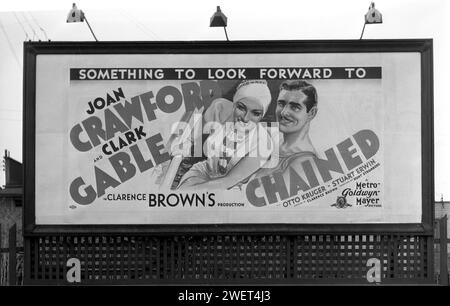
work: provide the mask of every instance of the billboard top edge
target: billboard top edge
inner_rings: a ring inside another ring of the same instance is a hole
[[[24,45],[34,45],[51,44],[55,45],[74,44],[91,44],[95,45],[108,44],[167,44],[217,44],[230,45],[256,43],[274,43],[278,44],[289,43],[300,43],[298,44],[309,43],[317,44],[324,43],[359,43],[363,44],[367,43],[371,44],[378,43],[406,43],[429,42],[433,42],[433,38],[412,38],[390,39],[331,39],[305,40],[235,40],[231,41],[219,40],[176,40],[142,41],[50,41],[52,40],[44,41],[24,41]]]
[[[24,53],[29,55],[54,53],[63,54],[72,54],[89,53],[98,54],[119,53],[133,54],[144,53],[249,53],[257,52],[262,53],[312,53],[331,52],[335,53],[340,52],[346,53],[367,52],[422,52],[432,49],[433,43],[433,38],[427,38],[423,39],[413,39],[339,40],[263,40],[227,41],[106,41],[102,42],[88,41],[24,41]]]

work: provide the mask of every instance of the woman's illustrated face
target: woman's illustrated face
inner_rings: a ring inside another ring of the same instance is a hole
[[[249,130],[255,127],[258,122],[262,119],[264,115],[264,111],[262,105],[256,101],[248,98],[244,98],[236,102],[234,106],[234,111],[233,116],[234,122],[238,128],[242,128],[246,130]]]

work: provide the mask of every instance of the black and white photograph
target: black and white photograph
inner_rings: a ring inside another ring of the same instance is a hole
[[[0,176],[0,286],[171,286],[165,300],[180,303],[276,302],[282,286],[381,286],[406,285],[449,286],[449,247],[450,180],[446,173],[450,168],[450,109],[445,99],[450,46],[450,6],[445,0],[313,1],[163,1],[20,1],[0,3],[0,149],[3,155]]]

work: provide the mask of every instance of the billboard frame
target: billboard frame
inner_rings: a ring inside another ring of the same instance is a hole
[[[178,233],[202,234],[207,233],[273,233],[284,234],[307,233],[355,233],[359,232],[372,233],[411,233],[428,236],[433,234],[434,210],[434,140],[433,117],[433,39],[403,39],[401,40],[327,40],[295,41],[190,41],[142,42],[24,42],[23,117],[23,159],[24,169],[23,220],[25,236],[36,236],[54,233],[72,234],[105,233],[167,235]],[[215,224],[163,225],[157,224],[123,225],[35,225],[35,141],[36,56],[42,54],[215,54],[226,53],[231,54],[262,53],[379,53],[381,52],[419,52],[421,60],[421,138],[422,214],[421,223],[335,224]]]

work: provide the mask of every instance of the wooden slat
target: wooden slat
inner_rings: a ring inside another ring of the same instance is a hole
[[[185,279],[190,279],[191,276],[189,272],[190,266],[189,258],[190,254],[189,255],[188,238],[186,237],[185,236],[183,240],[184,244],[184,271]]]
[[[211,268],[212,264],[211,255],[212,252],[211,247],[211,236],[207,236],[206,238],[205,236],[205,243],[203,243],[205,252],[204,250],[205,269],[205,278],[203,279],[207,280],[211,279],[212,274],[212,270]]]
[[[66,280],[68,268],[66,262],[67,264],[68,256],[68,246],[67,241],[68,237],[64,236],[61,236],[62,240],[62,246],[63,254],[62,260],[63,272],[63,279]],[[37,244],[36,247],[38,247]],[[38,263],[39,262],[35,263],[38,264]]]
[[[157,279],[161,279],[161,257],[160,259],[161,251],[161,244],[159,239],[157,239],[156,242],[156,275]]]
[[[340,260],[340,278],[345,278],[347,266],[346,259],[346,237],[345,235],[341,235],[340,238],[340,252],[339,256]]]
[[[62,267],[62,272],[61,270],[62,277],[62,281],[66,281],[67,266],[66,268],[67,257],[66,255],[67,249],[65,246],[64,239],[65,241],[64,237],[60,236],[59,236],[57,242],[58,240],[58,261],[57,263],[58,267]],[[39,259],[38,255],[39,253],[39,248],[38,244],[40,239],[36,239],[36,242],[34,246],[35,256],[34,255],[35,261],[35,273],[38,273]],[[59,250],[59,246],[62,246],[63,252],[62,250],[62,254],[60,254]],[[38,277],[37,274],[36,277]]]
[[[99,269],[98,274],[100,278],[100,279],[108,281],[110,278],[110,270],[109,272],[110,266],[109,261],[106,259],[108,258],[107,247],[108,242],[107,241],[107,237],[102,235],[98,237],[99,241],[98,245],[99,251]]]
[[[399,275],[399,270],[398,245],[398,235],[392,235],[393,250],[394,258],[394,277],[398,277]]]
[[[323,268],[324,267],[320,266],[320,258],[321,254],[320,245],[320,235],[315,235],[315,241],[314,245],[315,249],[315,256],[314,260],[315,266],[314,264],[315,274],[315,278],[319,278],[320,272]]]
[[[418,241],[419,237],[418,236],[414,236],[413,247],[413,251],[412,249],[413,255],[413,267],[414,271],[413,274],[413,278],[415,279],[419,276],[418,273],[418,255],[417,251],[418,247]]]
[[[236,248],[236,274],[238,278],[240,278],[242,274],[241,269],[241,260],[242,256],[241,251],[241,237],[242,236],[238,235],[236,237],[236,244],[235,242]]]
[[[255,279],[261,279],[263,274],[262,268],[262,249],[263,249],[261,244],[260,237],[258,236],[253,236],[253,244],[252,253],[254,254],[254,258],[252,268],[253,274]]]
[[[123,280],[124,278],[125,272],[124,268],[125,264],[125,244],[124,237],[120,237],[120,239],[118,242],[118,243],[120,246],[120,267],[119,272],[120,270],[119,276],[120,274],[120,279]]]
[[[405,251],[405,244],[403,240],[403,236],[399,235],[398,236],[398,250],[399,258],[398,263],[399,273],[399,277],[404,278],[405,278],[405,260],[406,256]]]
[[[366,268],[366,264],[363,258],[362,253],[362,235],[357,235],[356,237],[358,238],[357,245],[355,242],[355,244],[358,248],[358,261],[360,264],[358,265],[359,269],[358,268],[359,276],[361,277],[365,277]]]
[[[175,254],[175,247],[173,238],[170,238],[170,273],[170,277],[171,279],[175,279],[175,261],[176,263]]]
[[[406,272],[406,277],[409,278],[413,278],[412,273],[413,270],[411,252],[411,237],[404,237],[404,238],[406,242],[406,266],[405,264]]]
[[[148,240],[149,244],[149,251],[150,249],[148,256],[149,263],[150,279],[153,279],[157,277],[153,271],[154,267],[153,262],[154,255],[153,257],[153,239],[151,236]]]
[[[198,255],[198,243],[196,235],[192,240],[192,245],[190,249],[191,255],[192,268],[191,270],[193,279],[197,279],[197,278],[199,267],[197,263],[198,259],[197,253]]]
[[[47,268],[47,279],[52,280],[53,276],[53,267],[52,258],[53,252],[52,247],[52,241],[51,243],[52,236],[48,236],[45,241],[46,251]]]
[[[264,273],[264,277],[265,279],[269,279],[270,278],[269,263],[271,256],[269,253],[269,240],[267,235],[265,235],[261,238],[265,239],[263,241],[263,245],[265,252],[265,263],[264,261],[265,266]],[[245,245],[243,247],[245,250]]]
[[[89,272],[89,267],[90,263],[89,256],[89,250],[91,246],[89,239],[91,237],[85,236],[83,236],[84,240],[84,253],[83,258],[84,256],[84,280],[87,281],[89,280],[90,273]],[[58,248],[59,250],[59,247]],[[59,255],[58,256],[59,258]]]
[[[49,271],[48,275],[48,279],[52,280],[54,277],[53,272],[54,266],[53,259],[54,261],[53,248],[54,247],[53,240],[54,236],[50,236],[47,240],[48,253],[49,267],[48,271]]]
[[[284,278],[284,261],[286,257],[284,253],[284,246],[280,237],[281,236],[276,235],[276,242],[277,240],[276,246],[277,250],[276,263],[276,267],[277,273],[276,278],[279,279]]]
[[[78,236],[77,238],[76,249],[76,258],[80,260],[80,266],[81,264],[80,271],[80,277],[82,283],[83,281],[82,277],[83,277],[82,271],[86,268],[86,263],[82,252],[82,248],[85,243],[82,236]]]
[[[213,272],[214,279],[219,279],[218,266],[218,262],[220,254],[218,251],[218,235],[214,235],[213,248],[214,263]]]
[[[63,261],[61,257],[61,250],[60,252],[61,244],[61,236],[57,236],[53,238],[55,238],[56,258],[56,273],[58,282],[61,281],[62,281],[66,278],[65,277],[64,273],[61,273],[61,266],[63,263]],[[64,268],[62,268],[62,271],[64,271]]]
[[[46,280],[47,278],[48,280],[47,268],[47,264],[46,260],[47,256],[47,249],[46,251],[47,245],[47,241],[48,237],[46,235],[42,240],[42,250],[41,254],[42,266],[42,279]]]
[[[276,279],[277,277],[277,261],[278,249],[276,236],[272,235],[270,235],[271,243],[272,244],[270,244],[273,256],[271,259],[272,259],[271,263],[272,265],[271,270],[272,268],[272,278]]]
[[[416,257],[417,261],[416,266],[416,271],[417,277],[418,279],[422,277],[421,263],[422,261],[422,255],[420,247],[420,241],[422,240],[420,236],[417,236],[416,243]]]
[[[292,237],[293,243],[293,277],[294,279],[298,279],[298,236],[294,236]]]
[[[386,268],[385,262],[386,260],[386,251],[385,246],[386,248],[385,242],[385,238],[384,236],[380,236],[380,274],[381,282],[383,282],[385,276],[385,272],[384,272]]]
[[[234,235],[233,241],[234,257],[234,272],[233,274],[235,279],[240,279],[242,274],[241,273],[240,269],[241,267],[241,254],[240,245],[241,247],[240,236],[238,235]]]
[[[231,237],[227,234],[226,233],[223,237],[223,247],[225,251],[224,264],[224,276],[227,280],[230,276],[230,271],[231,263],[230,259],[231,257],[230,242],[231,244],[229,237]],[[253,241],[250,236],[248,240]]]
[[[142,236],[140,242],[141,240],[141,248],[140,259],[139,264],[140,262],[140,266],[139,268],[141,272],[140,279],[145,280],[146,278],[146,248],[147,244],[146,243],[146,237],[144,236]]]
[[[17,281],[16,266],[17,261],[16,258],[16,249],[17,239],[16,232],[17,228],[15,223],[10,229],[9,232],[9,241],[8,245],[9,249],[9,285],[16,285]]]
[[[0,222],[0,274],[1,276],[2,275],[3,263],[3,257],[2,238],[2,225]],[[0,275],[0,282],[0,286],[5,285],[2,283],[2,279],[3,279]]]
[[[88,267],[90,272],[89,275],[89,279],[94,280],[95,280],[96,259],[95,256],[96,253],[94,251],[96,246],[95,237],[90,236],[89,239],[89,243],[90,249],[89,259],[88,257],[90,264],[89,262]]]
[[[426,243],[426,247],[427,251],[426,252],[427,256],[423,256],[426,261],[425,266],[426,264],[426,273],[425,278],[430,280],[434,280],[434,272],[433,274],[434,269],[433,262],[434,262],[433,258],[434,254],[434,245],[432,241],[434,239],[430,236],[429,236],[425,239]]]
[[[291,241],[290,239],[284,238],[285,239],[284,243],[286,251],[286,262],[283,266],[285,267],[288,279],[292,279],[291,270],[292,264],[291,260],[292,260],[291,248],[291,244],[290,246]]]
[[[112,281],[115,268],[114,262],[112,258],[112,254],[110,246],[112,245],[111,237],[107,236],[104,237],[104,238],[106,242],[105,245],[105,257],[104,255],[106,266],[106,278],[108,281]]]
[[[144,279],[148,279],[149,277],[149,275],[147,273],[147,269],[146,269],[148,261],[147,248],[148,242],[148,238],[149,237],[145,236],[141,238],[143,239],[142,253],[142,263],[141,261],[143,274],[142,278]]]
[[[396,266],[395,262],[397,259],[395,245],[395,239],[393,235],[390,235],[389,238],[390,259],[390,277],[391,279],[395,279],[396,275]]]
[[[327,242],[327,238],[325,234],[320,234],[319,237],[319,245],[318,243],[319,251],[319,265],[320,269],[319,273],[320,279],[324,279],[328,278],[329,268],[327,260],[328,247]]]
[[[440,284],[444,286],[448,286],[449,284],[448,273],[448,266],[447,262],[448,258],[448,253],[446,239],[447,241],[447,215],[444,216],[446,217],[441,218],[439,224],[439,228],[441,241],[440,246]]]
[[[104,258],[103,243],[103,236],[99,236],[98,238],[97,236],[98,242],[98,265],[98,270],[97,274],[99,277],[99,279],[105,280],[106,278],[104,265],[104,261],[103,256]]]
[[[165,237],[163,237],[160,239],[161,241],[159,245],[160,245],[160,251],[162,254],[161,259],[160,257],[161,263],[160,267],[161,273],[160,271],[161,279],[169,279],[168,274],[168,249],[167,238]]]
[[[297,263],[296,267],[297,273],[297,280],[301,280],[305,279],[305,250],[305,235],[299,235],[297,236],[296,237],[296,259]]]
[[[199,279],[204,279],[204,273],[205,275],[204,267],[205,269],[204,263],[203,240],[203,238],[199,237],[198,240],[197,249],[198,257],[199,275]]]
[[[133,247],[134,248],[133,261],[134,266],[133,267],[134,272],[132,275],[133,279],[135,280],[139,280],[140,278],[140,273],[139,264],[141,260],[141,247],[140,249],[141,240],[139,236],[134,236],[134,240]]]
[[[131,243],[132,238],[131,236],[127,236],[127,245],[126,243],[127,249],[127,253],[126,251],[127,257],[126,261],[127,279],[129,280],[131,279],[132,255],[131,256],[132,241]]]
[[[312,236],[314,235],[308,235],[308,273],[308,277],[309,279],[313,279],[314,278],[313,265],[313,261],[314,257],[313,252],[313,245]]]

